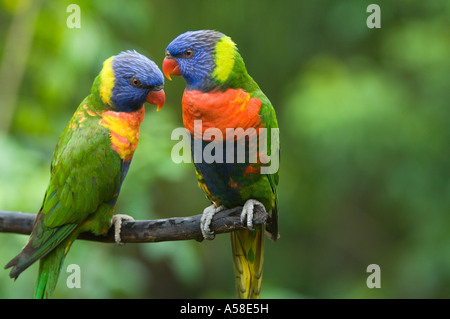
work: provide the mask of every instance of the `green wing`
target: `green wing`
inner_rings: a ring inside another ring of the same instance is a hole
[[[265,128],[268,128],[267,137],[267,153],[274,157],[274,152],[278,152],[278,166],[280,162],[280,147],[279,130],[278,132],[277,139],[273,141],[277,145],[272,145],[271,132],[272,129],[278,129],[278,125],[274,108],[269,100],[259,88],[254,92],[252,93],[252,97],[256,97],[260,99],[262,103],[261,105],[260,116]],[[271,234],[271,238],[275,241],[278,237],[278,191],[277,191],[279,179],[279,169],[277,169],[275,173],[265,175],[269,182],[275,201],[270,218],[266,226],[267,231]]]
[[[52,228],[72,223],[81,223],[91,214],[95,212],[100,204],[112,201],[116,196],[116,192],[120,183],[121,175],[121,161],[117,154],[110,148],[109,130],[98,124],[98,119],[89,119],[84,121],[85,125],[74,129],[69,125],[65,130],[59,141],[52,161],[50,186],[47,191],[41,211],[45,217],[43,221],[46,227]]]
[[[6,268],[14,266],[10,274],[11,277],[16,277],[31,264],[51,251],[62,242],[79,227],[93,216],[97,211],[101,211],[101,215],[105,220],[95,222],[109,225],[110,217],[108,213],[114,206],[121,181],[123,164],[120,158],[110,147],[109,130],[99,124],[100,117],[92,116],[86,116],[81,122],[78,110],[63,132],[59,139],[52,159],[50,183],[45,195],[42,206],[36,218],[33,232],[26,246],[21,253],[8,263]],[[82,229],[89,230],[89,226]]]

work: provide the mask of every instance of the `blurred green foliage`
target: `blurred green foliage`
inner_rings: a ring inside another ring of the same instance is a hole
[[[266,0],[236,1],[76,1],[0,0],[0,210],[38,212],[48,181],[51,156],[58,137],[78,105],[86,95],[105,58],[127,49],[135,49],[161,65],[166,45],[177,35],[187,30],[216,29],[232,37],[237,44],[251,74],[274,104],[281,128],[280,207],[280,241],[266,244],[265,270],[262,296],[268,298],[448,298],[450,294],[450,156],[450,88],[450,3],[445,1],[272,1]],[[221,235],[211,242],[180,242],[116,245],[79,241],[72,248],[65,262],[55,298],[226,298],[234,296],[234,279],[228,235]],[[172,129],[182,126],[180,102],[185,81],[177,78],[166,84],[167,104],[160,113],[149,105],[141,131],[140,143],[117,204],[117,212],[133,215],[137,220],[199,214],[209,202],[197,187],[193,165],[173,163],[170,158]],[[32,296],[38,265],[34,265],[15,282],[9,278],[7,271],[0,271],[0,298],[28,298]],[[0,233],[0,265],[6,264],[25,244],[28,236]],[[80,265],[82,272],[82,289],[67,289],[65,266],[72,263]],[[367,7],[372,2],[381,6],[381,29],[370,29],[366,27]],[[381,266],[381,289],[368,289],[366,267],[373,263]],[[68,29],[66,6],[77,3],[81,9],[81,29]]]

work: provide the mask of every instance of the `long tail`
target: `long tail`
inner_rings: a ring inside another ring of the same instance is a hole
[[[256,299],[260,298],[263,271],[264,253],[264,231],[262,226],[258,226],[254,231],[246,230],[231,232],[231,241],[234,267],[236,279],[236,297],[242,299]]]
[[[37,299],[49,299],[52,295],[57,283],[60,271],[61,268],[66,255],[73,241],[70,237],[48,254],[40,259],[39,269],[38,276],[34,298]]]

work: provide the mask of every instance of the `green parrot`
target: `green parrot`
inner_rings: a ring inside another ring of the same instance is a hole
[[[174,39],[167,47],[163,64],[163,72],[169,80],[171,75],[181,75],[187,83],[182,100],[183,123],[191,138],[191,150],[199,184],[212,204],[203,211],[201,222],[201,227],[204,238],[212,240],[213,234],[209,227],[214,214],[226,208],[243,206],[241,221],[247,225],[248,230],[231,232],[231,241],[234,267],[236,278],[236,293],[238,298],[260,298],[264,256],[264,233],[274,241],[278,239],[278,159],[279,149],[278,126],[275,111],[271,103],[247,72],[243,59],[231,38],[219,32],[211,30],[186,31]],[[263,226],[253,227],[252,219],[254,206],[259,206],[270,214],[264,231]]]
[[[51,164],[51,177],[42,205],[36,217],[30,237],[22,252],[10,261],[4,268],[11,268],[10,277],[16,279],[22,272],[36,261],[40,262],[35,298],[50,298],[55,287],[63,261],[73,242],[81,232],[89,231],[97,235],[104,234],[109,230],[112,221],[115,226],[116,242],[120,243],[120,227],[122,219],[127,219],[126,215],[113,215],[120,188],[129,168],[133,155],[138,143],[140,125],[144,117],[144,101],[157,106],[158,110],[164,105],[165,97],[163,88],[164,78],[161,71],[154,62],[135,51],[124,51],[105,60],[101,71],[94,81],[90,93],[79,106],[58,140]]]

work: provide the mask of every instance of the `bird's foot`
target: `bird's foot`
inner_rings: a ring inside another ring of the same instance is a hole
[[[245,224],[249,230],[254,230],[253,225],[253,211],[255,206],[259,206],[266,212],[264,205],[260,202],[254,199],[248,199],[244,204],[240,218],[241,218],[241,222],[244,226]]]
[[[210,226],[213,216],[217,213],[225,209],[226,209],[226,207],[222,205],[218,207],[214,204],[210,206],[205,208],[202,215],[200,222],[200,227],[202,232],[203,238],[211,240],[215,238],[214,234],[215,233],[210,230]]]
[[[121,241],[121,237],[120,237],[122,222],[125,221],[129,221],[134,220],[134,218],[128,215],[122,214],[115,214],[117,215],[113,215],[112,218],[111,222],[114,226],[115,234],[115,242],[119,245],[121,246],[125,244]]]

